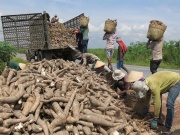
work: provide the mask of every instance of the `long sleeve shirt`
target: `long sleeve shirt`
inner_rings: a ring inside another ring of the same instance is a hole
[[[83,61],[83,65],[92,64],[97,60],[101,60],[95,55],[90,53],[83,53],[82,59]]]
[[[180,75],[178,73],[169,71],[160,71],[154,74],[152,74],[152,75],[145,79],[146,83],[147,86],[149,87],[152,94],[153,95],[154,95],[154,115],[157,119],[159,116],[161,105],[161,94],[163,94],[169,91],[169,89],[173,86],[179,81],[180,81]]]
[[[15,62],[7,62],[7,66],[10,68],[17,70],[17,71],[20,70],[19,64]]]
[[[103,37],[103,40],[106,40],[106,49],[113,49],[114,47],[114,43],[116,40],[116,35],[114,32],[113,34],[109,34],[105,33]]]
[[[160,41],[148,41],[147,44],[147,48],[152,50],[152,60],[158,60],[162,59],[162,52],[163,44],[163,40],[158,40]]]
[[[88,26],[87,28],[80,28],[81,33],[82,31],[83,36],[83,40],[89,40],[89,35],[88,37],[89,30]]]

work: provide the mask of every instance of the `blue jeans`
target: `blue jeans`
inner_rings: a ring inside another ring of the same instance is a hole
[[[118,60],[117,63],[117,69],[121,69],[123,65],[123,61]]]
[[[180,81],[177,83],[169,89],[169,93],[167,99],[166,105],[167,109],[167,113],[166,118],[165,125],[167,128],[171,128],[172,126],[174,115],[174,105],[175,101],[178,96],[180,92]]]

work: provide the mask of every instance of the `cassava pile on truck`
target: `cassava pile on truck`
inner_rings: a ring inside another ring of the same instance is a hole
[[[74,62],[70,61],[64,61],[63,59],[49,60],[42,59],[42,61],[29,64],[26,69],[18,71],[6,68],[5,69],[0,77],[0,134],[10,135],[8,134],[21,135],[114,135],[114,133],[119,133],[122,135],[135,135],[139,134],[144,135],[154,135],[155,133],[149,129],[148,121],[144,121],[139,119],[134,118],[133,113],[124,105],[122,100],[120,100],[114,90],[111,89],[106,80],[90,70],[89,68],[81,66]]]
[[[77,46],[76,43],[76,36],[74,32],[74,29],[70,28],[66,28],[62,23],[49,23],[48,29],[49,41],[49,42],[53,48],[68,48],[68,44],[69,44],[76,47]]]

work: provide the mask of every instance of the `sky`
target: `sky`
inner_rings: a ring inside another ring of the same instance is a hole
[[[117,20],[117,36],[120,36],[127,46],[131,43],[143,42],[147,42],[147,33],[149,25],[151,20],[158,20],[163,22],[167,27],[167,28],[164,34],[164,41],[176,40],[180,40],[180,0],[0,0],[1,4],[0,5],[0,16],[7,15],[21,14],[36,13],[43,13],[44,10],[49,13],[52,18],[56,13],[61,23],[65,22],[83,13],[90,18],[89,23],[89,39],[88,48],[105,48],[106,41],[102,40],[102,38],[105,32],[103,31],[105,22],[108,19]],[[2,23],[0,20],[0,40],[3,41]]]

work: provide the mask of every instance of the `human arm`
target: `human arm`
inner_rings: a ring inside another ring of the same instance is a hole
[[[146,46],[148,49],[152,48],[151,41],[150,39],[149,39],[146,44]]]
[[[83,61],[82,65],[85,66],[87,65],[87,61],[86,57],[83,57]]]
[[[106,32],[103,36],[103,40],[106,40],[107,38],[107,34]]]
[[[157,89],[153,95],[154,95],[154,118],[157,119],[159,118],[159,116],[161,105],[161,98],[160,91]]]

